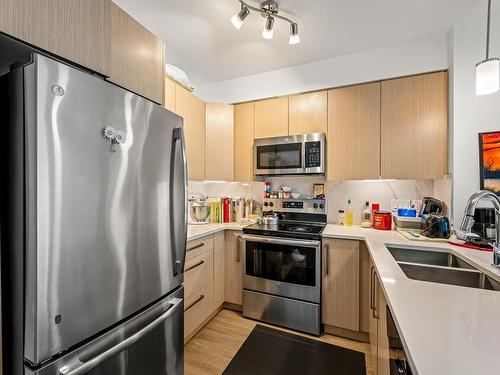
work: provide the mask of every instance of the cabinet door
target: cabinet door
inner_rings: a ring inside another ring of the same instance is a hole
[[[328,92],[328,152],[327,175],[328,180],[337,180],[376,179],[380,178],[380,83],[373,83],[330,90]]]
[[[44,1],[22,0],[1,0],[0,5],[0,30],[19,39],[96,71],[104,75],[109,75],[110,67],[110,56],[109,52],[110,44],[109,33],[110,1],[104,0],[56,0]]]
[[[322,91],[318,92],[292,96],[289,97],[289,135],[298,135],[310,133],[327,133],[327,91]]]
[[[210,103],[206,103],[206,121],[205,125],[206,137],[206,150],[205,159],[206,163],[205,172],[205,179],[212,180],[233,181],[234,157],[234,112],[233,105]]]
[[[226,272],[225,295],[226,301],[233,304],[242,305],[243,273],[242,257],[244,256],[242,246],[242,231],[227,231],[225,236],[226,244]]]
[[[359,241],[334,239],[324,240],[323,248],[324,260],[322,290],[323,295],[322,310],[322,319],[324,324],[351,330],[355,331],[359,331]]]
[[[110,45],[111,57],[110,80],[115,83],[152,100],[158,103],[163,103],[164,63],[164,47],[163,42],[125,12],[115,4],[111,3],[111,38]]]
[[[369,266],[370,274],[369,283],[370,287],[369,294],[369,305],[370,307],[369,324],[370,356],[370,366],[373,370],[376,375],[377,373],[378,351],[378,317],[375,308],[376,302],[375,302],[377,294],[376,293],[376,275],[374,267],[370,258],[369,260]]]
[[[254,130],[254,115],[255,103],[245,103],[243,104],[238,104],[234,106],[234,181],[254,181],[253,166],[253,152]]]
[[[282,98],[276,98],[255,102],[255,138],[261,138],[283,136],[288,136],[288,97],[284,97]]]
[[[164,79],[164,104],[165,108],[175,113],[176,113],[176,82],[175,82],[167,76],[165,76]]]
[[[214,300],[214,309],[216,309],[220,306],[225,302],[225,258],[226,260],[225,249],[226,244],[225,241],[225,232],[219,232],[214,235]]]
[[[203,180],[205,177],[205,103],[194,95],[183,88],[179,85],[176,85],[176,113],[184,118],[184,131],[186,142],[188,169],[188,180]]]
[[[406,179],[441,179],[447,172],[448,95],[447,72],[442,72],[435,73],[390,80],[382,82],[381,115],[381,172],[382,178]]]

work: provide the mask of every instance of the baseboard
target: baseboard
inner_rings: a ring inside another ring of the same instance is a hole
[[[223,308],[235,311],[242,312],[242,305],[230,303],[229,302],[225,302],[223,305]]]
[[[324,332],[332,335],[346,338],[362,342],[369,343],[369,334],[366,332],[354,331],[347,329],[332,326],[324,324]]]
[[[184,345],[192,338],[208,323],[224,308],[225,308],[224,304],[222,304],[216,309],[214,311],[210,316],[206,319],[189,335],[185,338],[184,339]]]

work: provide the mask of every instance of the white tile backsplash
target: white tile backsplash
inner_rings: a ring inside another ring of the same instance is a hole
[[[324,177],[305,176],[287,177],[273,177],[266,180],[272,183],[272,190],[277,190],[282,186],[291,186],[294,192],[299,192],[305,197],[311,197],[314,183],[324,183],[326,196],[328,203],[328,222],[336,223],[338,210],[346,207],[348,198],[351,198],[354,217],[354,224],[360,224],[360,213],[367,199],[370,203],[379,203],[382,210],[390,210],[391,199],[421,199],[426,196],[434,196],[445,201],[451,208],[451,180],[378,180],[346,181],[340,182],[326,181]],[[235,198],[239,196],[250,196],[260,203],[264,194],[264,182],[241,183],[237,182],[209,182],[189,181],[189,191],[202,193],[211,196],[225,196]]]

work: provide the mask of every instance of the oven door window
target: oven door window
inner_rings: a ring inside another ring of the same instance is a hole
[[[248,241],[246,244],[246,275],[252,276],[265,279],[308,286],[316,286],[316,270],[315,272],[316,263],[317,249],[312,247],[306,247],[252,242]]]
[[[292,143],[288,144],[281,144],[273,145],[257,146],[257,169],[275,169],[302,168],[302,143]]]

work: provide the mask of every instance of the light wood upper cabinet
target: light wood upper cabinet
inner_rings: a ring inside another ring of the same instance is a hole
[[[55,0],[45,1],[23,0],[1,0],[0,5],[0,30],[19,39],[96,71],[104,75],[109,75],[110,71],[109,37],[110,33],[110,2],[106,0]]]
[[[205,125],[206,137],[206,155],[205,159],[206,163],[205,175],[205,179],[210,180],[218,180],[233,181],[234,155],[234,112],[233,105],[210,103],[206,103],[206,121]]]
[[[380,83],[374,83],[328,90],[328,151],[327,176],[328,180],[335,180],[378,179],[380,175]]]
[[[225,236],[226,248],[225,293],[226,302],[239,305],[242,305],[243,265],[243,255],[244,257],[242,246],[242,231],[226,231]]]
[[[253,151],[254,129],[254,113],[255,103],[245,103],[243,104],[238,104],[234,106],[234,181],[254,181],[253,166]]]
[[[327,91],[321,91],[306,94],[291,96],[289,98],[289,135],[298,135],[310,133],[327,133]]]
[[[184,118],[184,132],[186,141],[186,145],[188,169],[188,180],[203,180],[205,177],[205,103],[194,95],[183,88],[179,85],[176,85],[176,113]]]
[[[261,138],[281,136],[288,136],[288,97],[283,97],[281,98],[277,98],[259,101],[255,102],[255,138]]]
[[[447,173],[448,93],[447,72],[439,72],[385,81],[382,84],[381,113],[381,178],[408,179],[440,179]]]
[[[322,301],[322,322],[325,324],[354,331],[358,331],[360,326],[360,283],[359,271],[360,269],[360,254],[359,241],[334,239],[324,239],[323,244],[323,265],[322,292],[323,296]]]
[[[176,87],[177,83],[175,82],[167,76],[165,76],[164,79],[164,104],[165,108],[175,113],[176,111]]]
[[[164,43],[115,4],[111,3],[111,33],[110,46],[111,56],[110,79],[113,82],[150,99],[158,103],[163,103],[164,63]]]

